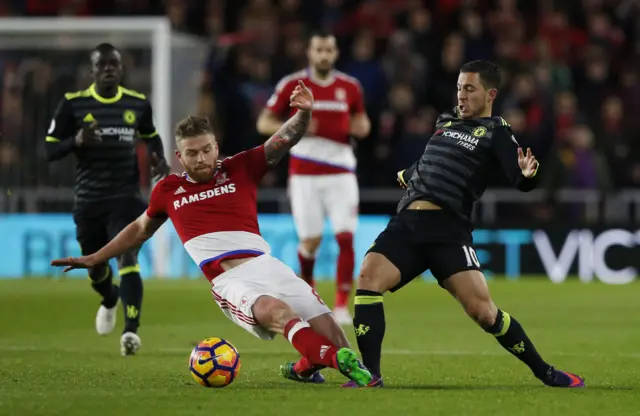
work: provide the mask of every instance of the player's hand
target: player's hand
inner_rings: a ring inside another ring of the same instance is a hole
[[[527,148],[526,156],[523,151],[519,146],[518,151],[518,163],[523,175],[528,178],[534,177],[538,167],[538,162],[535,157],[532,153],[530,148]]]
[[[160,157],[154,152],[151,156],[151,174],[155,181],[164,178],[170,173],[171,169],[167,162],[165,158]]]
[[[312,92],[306,87],[304,83],[300,80],[290,96],[290,107],[294,107],[300,109],[300,110],[311,111],[314,103],[314,98]]]
[[[99,263],[93,258],[92,254],[88,256],[83,256],[75,258],[73,257],[68,257],[68,258],[52,260],[50,265],[58,267],[65,266],[67,267],[62,271],[67,272],[76,269],[87,269],[95,266]]]
[[[98,126],[97,121],[94,120],[91,124],[82,128],[77,134],[75,138],[76,146],[80,147],[86,144],[90,144],[95,143],[103,141],[98,131]]]

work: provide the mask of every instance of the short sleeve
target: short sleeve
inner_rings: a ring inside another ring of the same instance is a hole
[[[229,169],[236,171],[242,170],[248,173],[248,174],[255,183],[259,183],[268,169],[268,165],[266,160],[264,144],[242,152],[228,158],[223,161],[223,165]]]
[[[267,102],[266,107],[269,110],[278,115],[284,115],[289,108],[289,98],[294,88],[295,83],[291,82],[289,79],[285,78],[278,83],[273,93]]]
[[[152,190],[148,206],[146,213],[150,218],[166,219],[168,215],[166,211],[166,203],[163,190],[164,186],[165,180],[161,180],[163,181],[158,182]]]
[[[153,117],[153,111],[150,103],[147,101],[142,114],[138,128],[138,131],[141,139],[149,139],[159,135],[158,134]]]

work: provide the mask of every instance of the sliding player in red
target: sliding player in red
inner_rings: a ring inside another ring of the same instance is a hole
[[[287,338],[302,355],[300,361],[282,366],[283,376],[296,381],[313,382],[325,381],[317,370],[326,367],[335,368],[360,386],[367,385],[371,380],[371,373],[363,367],[349,346],[345,334],[330,311],[311,286],[296,276],[292,269],[270,255],[270,248],[259,232],[256,203],[258,183],[269,167],[277,164],[302,137],[308,128],[314,99],[311,91],[301,82],[290,94],[290,106],[299,109],[265,144],[218,162],[218,146],[207,118],[189,117],[176,126],[177,154],[186,172],[180,175],[174,174],[159,182],[153,190],[147,211],[129,225],[108,244],[92,255],[52,261],[53,266],[67,266],[65,271],[77,268],[90,268],[143,243],[169,218],[173,223],[187,251],[211,283],[214,300],[229,319],[261,339],[272,340],[278,333]]]

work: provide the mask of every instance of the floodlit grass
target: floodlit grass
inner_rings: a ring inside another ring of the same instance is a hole
[[[328,382],[322,386],[300,385],[278,377],[278,365],[298,355],[284,339],[264,342],[239,329],[224,317],[210,297],[206,281],[146,281],[141,330],[142,347],[137,356],[124,358],[119,355],[119,330],[106,337],[97,336],[93,326],[98,299],[85,281],[34,279],[0,282],[0,415],[283,415],[352,415],[357,413],[389,415],[539,415],[566,414],[589,415],[640,415],[640,285],[614,286],[569,282],[557,286],[543,278],[510,282],[497,279],[489,283],[497,304],[521,322],[544,357],[555,366],[586,376],[588,388],[579,390],[548,389],[530,375],[529,370],[465,317],[458,305],[438,285],[417,281],[398,293],[384,296],[387,325],[383,359],[384,389],[339,389],[344,378],[333,370],[324,370]],[[240,350],[242,367],[238,380],[225,389],[206,389],[193,383],[186,362],[194,343],[211,335],[228,339]],[[332,301],[333,285],[321,282],[318,289],[325,300]],[[352,328],[346,330],[355,347]],[[120,310],[118,329],[123,324]]]

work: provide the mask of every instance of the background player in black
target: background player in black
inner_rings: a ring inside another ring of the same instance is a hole
[[[139,171],[135,146],[138,139],[145,140],[151,157],[152,175],[157,178],[168,175],[170,169],[164,158],[162,142],[155,128],[150,104],[144,95],[121,86],[123,67],[120,53],[114,46],[105,43],[97,46],[90,56],[94,83],[86,90],[65,94],[56,111],[46,137],[48,160],[53,161],[73,153],[77,160],[74,210],[73,214],[77,229],[77,236],[83,255],[97,251],[144,211],[147,205],[140,192]],[[91,268],[89,274],[93,289],[103,297],[96,318],[96,331],[102,335],[110,333],[115,327],[117,301],[120,296],[124,308],[125,324],[121,342],[122,355],[134,354],[140,346],[140,339],[137,334],[140,318],[143,289],[137,257],[139,248],[117,258],[121,281],[119,288],[112,283],[113,272],[107,263]]]
[[[398,206],[398,213],[378,237],[366,255],[360,272],[356,294],[354,326],[364,365],[376,376],[369,387],[381,387],[380,359],[385,323],[382,294],[390,290],[395,291],[429,268],[444,289],[460,302],[466,313],[483,329],[493,335],[504,348],[528,365],[536,376],[546,385],[561,387],[583,387],[583,379],[573,374],[557,370],[542,359],[516,319],[496,307],[492,300],[472,244],[470,216],[473,204],[483,194],[489,175],[496,173],[496,166],[506,174],[514,186],[524,191],[534,189],[538,163],[529,148],[525,154],[513,136],[507,123],[501,117],[491,117],[493,104],[500,84],[498,67],[487,61],[473,61],[462,66],[458,80],[458,105],[452,114],[445,113],[438,119],[436,129],[419,161],[408,170],[399,173],[399,180],[407,189]]]

